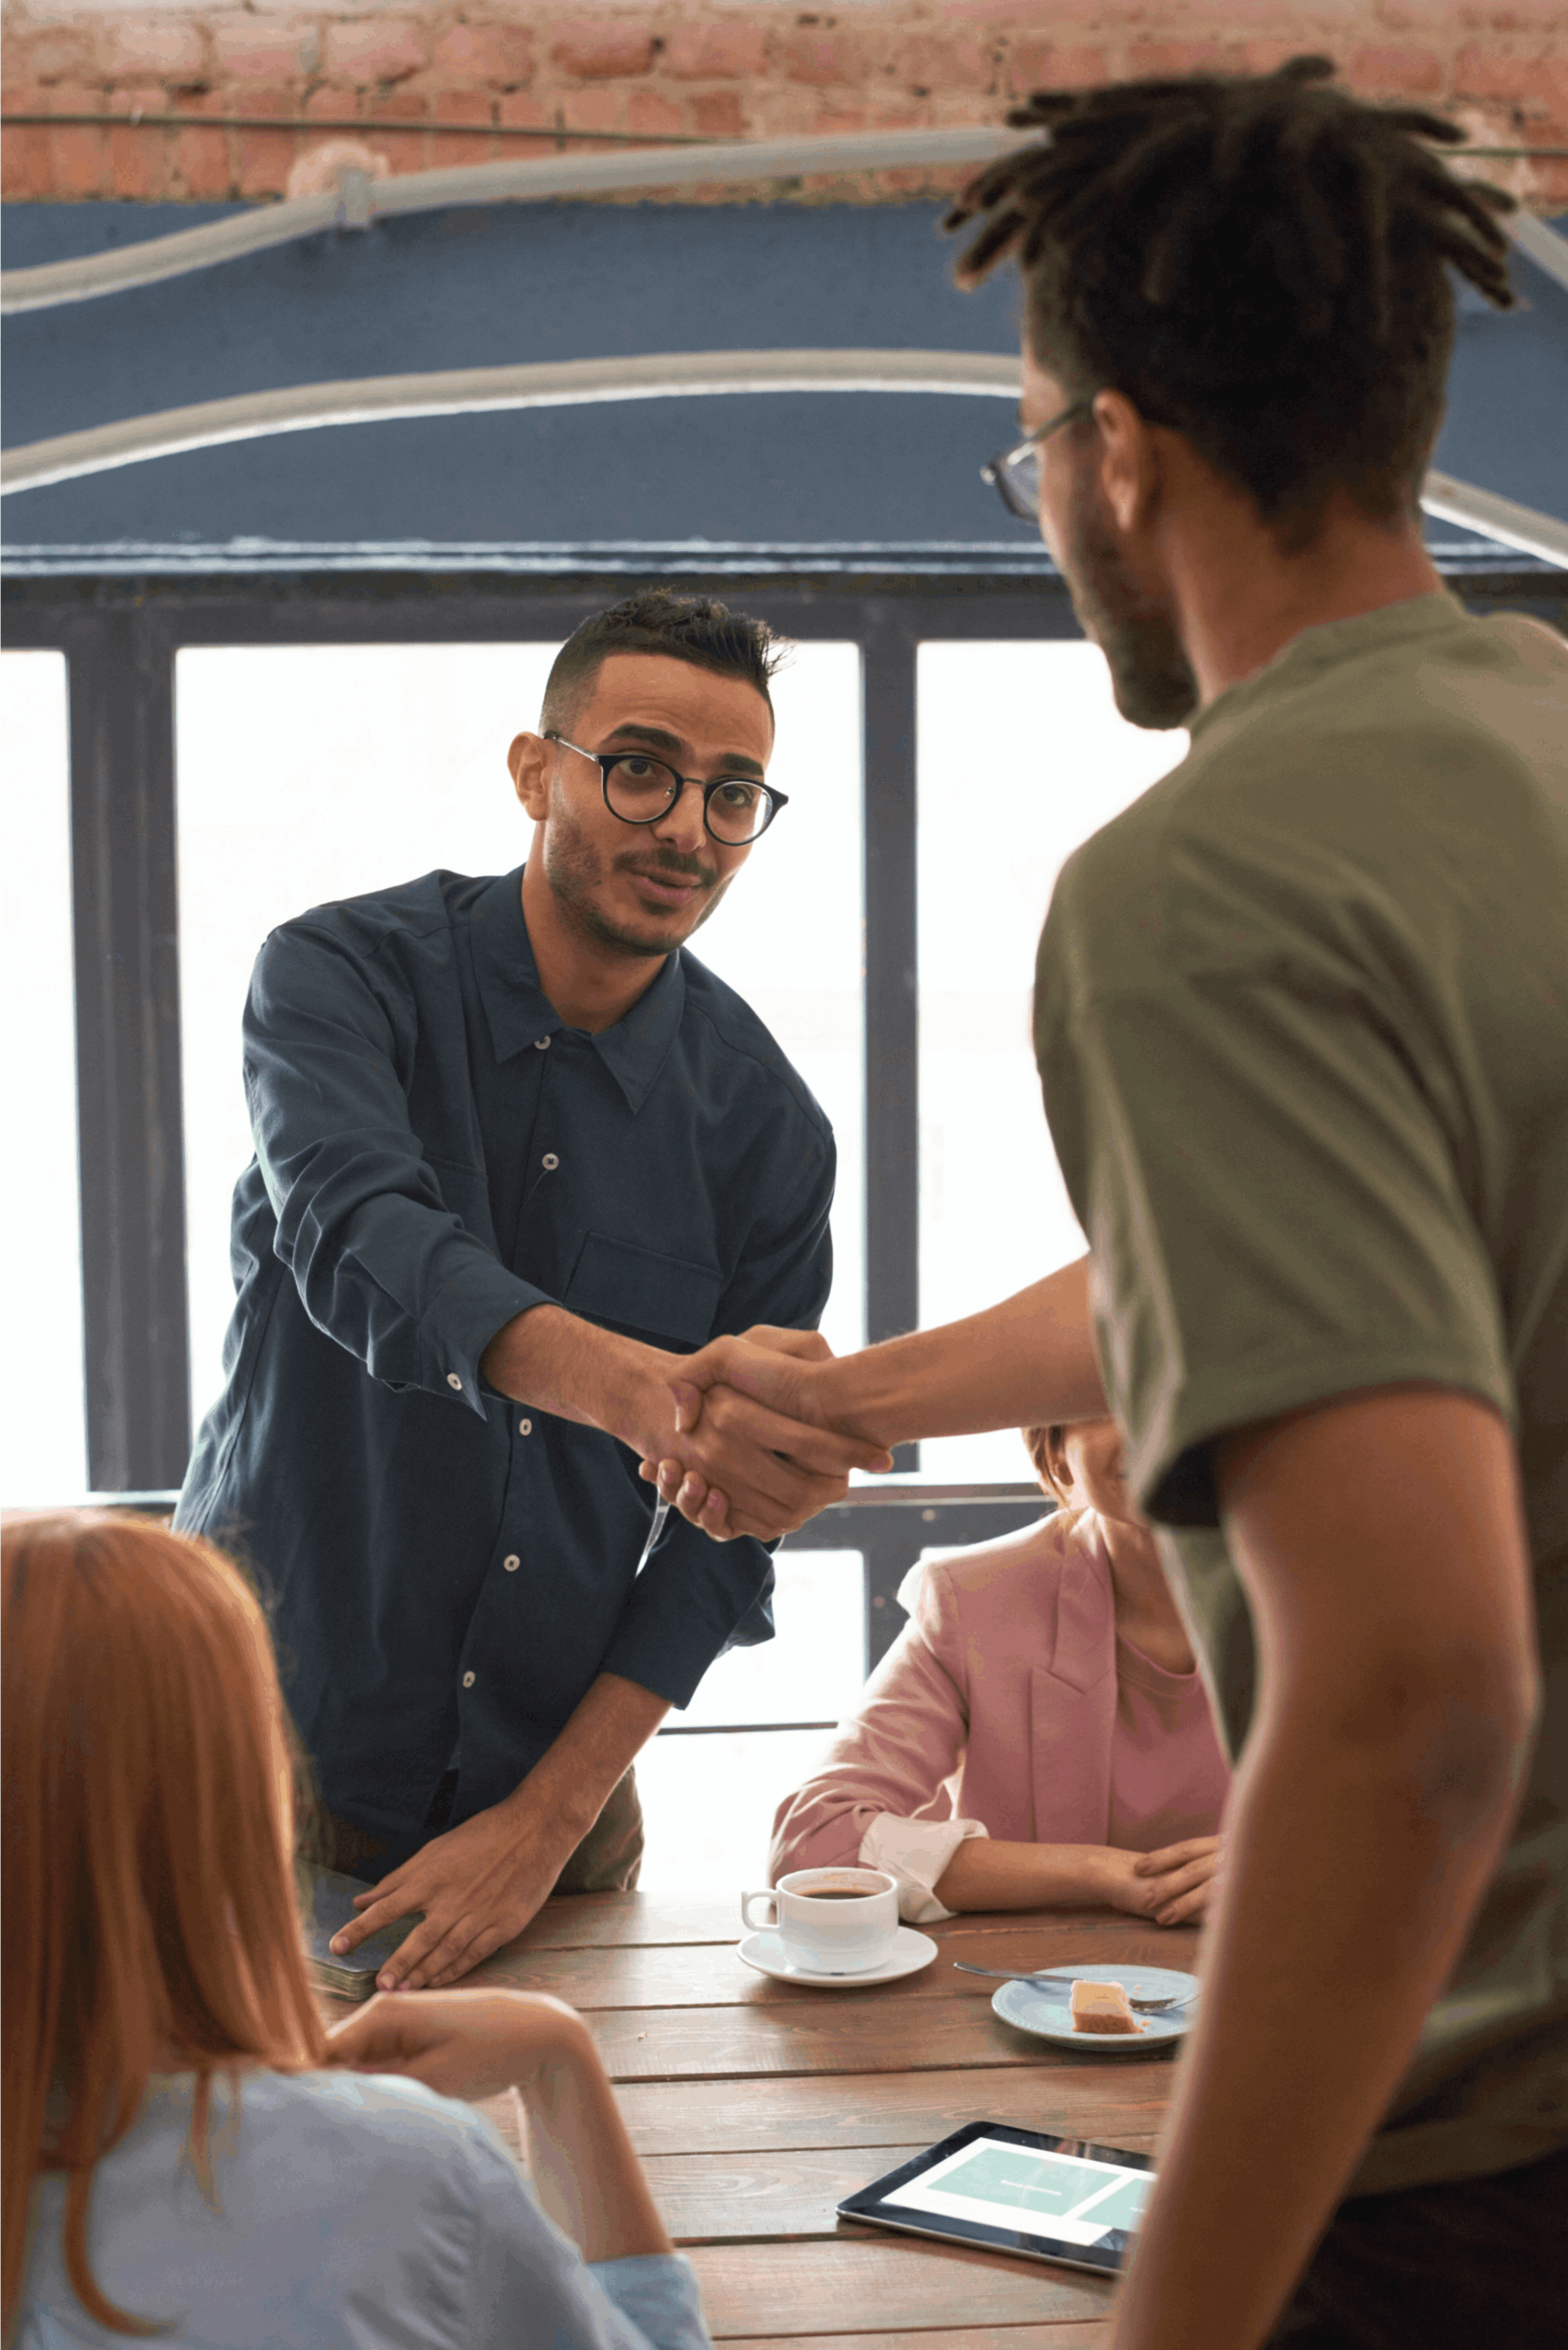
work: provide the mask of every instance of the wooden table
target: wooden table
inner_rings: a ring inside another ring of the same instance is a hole
[[[892,1984],[828,1991],[776,1982],[740,1962],[738,1898],[632,1894],[555,1898],[520,1939],[477,1969],[469,1982],[551,1991],[581,2010],[591,2024],[670,2232],[696,2265],[711,2334],[764,2350],[807,2339],[816,2350],[1082,2350],[1103,2341],[1111,2284],[1091,2274],[843,2224],[836,2202],[967,2121],[987,2118],[1148,2150],[1168,2096],[1172,2055],[1081,2056],[1019,2033],[991,2013],[992,1983],[954,1972],[951,1958],[1027,1969],[1084,1960],[1192,1967],[1197,1931],[1158,1929],[1097,1910],[971,1915],[931,1929],[941,1953],[928,1970]],[[508,2096],[486,2109],[516,2149],[514,2110]]]

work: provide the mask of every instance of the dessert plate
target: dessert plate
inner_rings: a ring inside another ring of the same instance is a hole
[[[1165,2012],[1140,2016],[1141,2030],[1137,2034],[1096,2034],[1073,2030],[1069,1991],[1017,1981],[1002,1983],[992,2000],[993,2013],[1018,2029],[1075,2051],[1105,2055],[1146,2054],[1182,2040],[1196,2012],[1199,1980],[1189,1973],[1147,1966],[1093,1964],[1052,1968],[1053,1974],[1068,1981],[1075,1979],[1103,1982],[1118,1981],[1130,1996],[1188,1998],[1192,2003]]]
[[[853,1988],[892,1981],[929,1965],[939,1952],[932,1938],[900,1925],[890,1955],[878,1966],[856,1973],[811,1970],[800,1965],[787,1955],[776,1929],[750,1933],[739,1943],[737,1954],[743,1963],[777,1979],[817,1987]]]

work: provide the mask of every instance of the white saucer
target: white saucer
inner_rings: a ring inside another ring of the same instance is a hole
[[[1173,1970],[1133,1965],[1096,1963],[1053,1968],[1054,1976],[1102,1982],[1116,1981],[1131,1995],[1180,1998],[1185,2003],[1177,2009],[1141,2016],[1137,2034],[1096,2034],[1073,2030],[1069,1991],[1020,1980],[1004,1982],[992,1999],[993,2012],[1015,2028],[1084,2054],[1112,2056],[1145,2054],[1181,2040],[1195,2016],[1199,1982],[1191,1974]]]
[[[816,1987],[846,1988],[873,1985],[893,1981],[920,1970],[936,1957],[939,1948],[931,1938],[906,1926],[899,1926],[890,1955],[881,1965],[857,1972],[817,1971],[800,1966],[786,1955],[777,1929],[750,1933],[739,1943],[737,1954],[742,1962],[772,1977]]]

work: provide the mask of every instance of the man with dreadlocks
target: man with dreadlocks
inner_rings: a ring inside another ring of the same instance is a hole
[[[1034,99],[1012,120],[1048,133],[986,171],[952,217],[981,222],[964,274],[1014,258],[1024,286],[1023,440],[995,469],[1016,508],[1034,513],[1130,719],[1192,729],[1189,758],[1076,854],[1057,883],[1039,957],[1035,1041],[1053,1137],[1091,1254],[992,1314],[817,1368],[729,1339],[684,1370],[878,1442],[1116,1411],[1127,1433],[1129,1480],[1179,1582],[1238,1773],[1198,2015],[1147,2219],[1116,2314],[1117,2350],[1348,2350],[1561,2340],[1568,2293],[1568,652],[1535,621],[1468,617],[1424,554],[1417,496],[1441,413],[1456,271],[1499,306],[1511,302],[1497,192],[1451,178],[1433,149],[1459,134],[1429,114],[1366,108],[1334,88],[1326,61],[1303,58],[1271,78],[1149,82]],[[680,1506],[722,1527],[726,1504],[691,1475]]]

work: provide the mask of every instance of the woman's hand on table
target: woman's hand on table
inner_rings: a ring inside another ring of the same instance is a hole
[[[358,2071],[399,2074],[419,2081],[438,2094],[479,2102],[515,2086],[524,2095],[543,2072],[560,2065],[598,2063],[587,2028],[574,2009],[547,1995],[505,1991],[379,1993],[327,2034],[332,2054],[338,2064]]]
[[[1111,1906],[1133,1915],[1147,1917],[1164,1927],[1197,1923],[1202,1918],[1216,1886],[1221,1857],[1221,1839],[1217,1836],[1195,1837],[1146,1855],[1108,1847],[1103,1849],[1103,1897]]]

